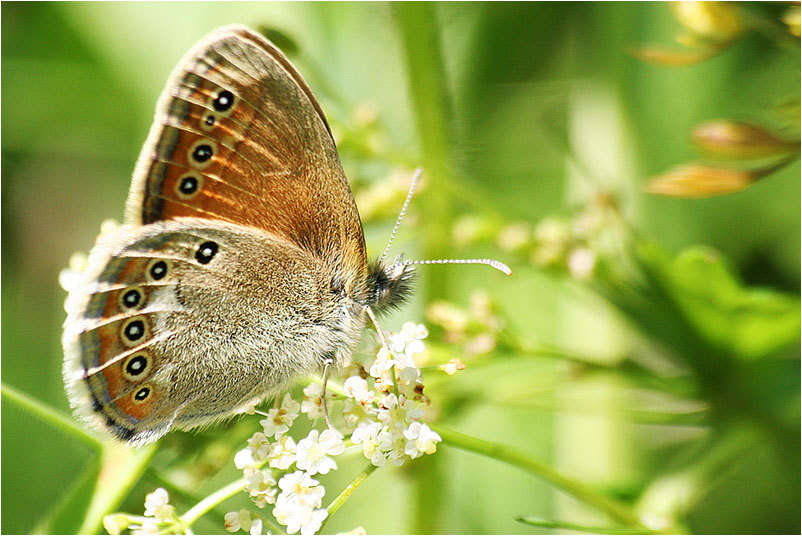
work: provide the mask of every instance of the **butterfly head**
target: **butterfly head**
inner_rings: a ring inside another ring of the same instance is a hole
[[[414,277],[414,266],[403,263],[399,260],[389,265],[377,260],[369,266],[367,305],[373,308],[378,314],[399,307],[408,299],[412,292],[412,284]]]

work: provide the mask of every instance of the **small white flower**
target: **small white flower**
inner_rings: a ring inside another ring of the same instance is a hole
[[[440,436],[426,425],[418,422],[413,422],[404,433],[404,436],[407,440],[404,451],[409,457],[414,459],[424,454],[433,454],[436,450],[436,443],[442,441]]]
[[[405,348],[404,352],[407,357],[412,358],[416,354],[423,353],[425,349],[424,343],[420,340],[415,339],[408,342]]]
[[[573,276],[578,279],[588,279],[593,273],[596,262],[596,256],[594,252],[588,248],[576,248],[569,254],[567,262],[569,270]]]
[[[246,483],[245,488],[249,493],[256,505],[262,508],[269,503],[271,504],[275,502],[277,492],[276,483],[270,470],[260,470],[246,469],[245,475]]]
[[[281,406],[277,408],[273,408],[268,411],[268,416],[260,422],[267,436],[274,436],[277,438],[287,432],[299,413],[300,405],[287,393],[282,401]]]
[[[495,348],[496,344],[496,339],[494,335],[489,333],[481,333],[467,342],[465,345],[465,352],[469,355],[480,355],[487,354]]]
[[[249,467],[254,467],[259,464],[254,459],[252,450],[248,447],[237,452],[234,458],[235,468],[242,470]]]
[[[344,390],[347,397],[354,399],[363,405],[370,404],[373,400],[373,393],[369,390],[368,385],[366,380],[358,376],[351,376],[344,383]]]
[[[248,447],[250,447],[252,459],[256,462],[263,462],[268,456],[271,449],[271,444],[269,438],[261,432],[255,432],[252,437],[248,439]]]
[[[317,473],[326,474],[332,469],[337,469],[336,462],[328,455],[340,455],[344,450],[344,444],[341,435],[335,430],[327,429],[321,433],[317,430],[312,430],[307,437],[299,441],[297,447],[296,462],[296,466],[300,469],[308,471],[311,476]]]
[[[287,527],[287,534],[294,534],[300,531],[303,536],[315,534],[320,528],[324,519],[327,517],[328,513],[326,509],[315,509],[293,501],[291,497],[281,494],[273,511],[274,516],[278,522]]]
[[[105,219],[101,224],[100,233],[99,237],[109,236],[117,232],[120,227],[122,227],[121,223],[113,219]]]
[[[398,376],[399,380],[403,382],[408,384],[413,383],[417,383],[418,379],[420,379],[420,372],[418,368],[414,366],[408,366],[401,368],[398,372]]]
[[[405,443],[402,429],[395,427],[390,428],[384,427],[378,436],[379,445],[378,447],[384,457],[386,464],[397,466],[401,466],[404,462],[404,451]]]
[[[328,511],[325,509],[317,509],[312,511],[310,516],[301,527],[301,536],[310,536],[315,534],[320,530],[322,523],[328,516]]]
[[[130,524],[130,520],[127,514],[116,513],[116,514],[106,515],[103,519],[103,525],[109,535],[118,535],[128,528]]]
[[[375,390],[379,393],[385,394],[389,393],[394,389],[394,385],[393,378],[391,369],[386,371],[382,372],[380,376],[375,377],[374,386]]]
[[[394,364],[393,355],[383,346],[377,353],[376,358],[370,368],[369,373],[372,377],[377,378],[381,377],[383,373],[390,370]]]
[[[260,536],[262,533],[262,528],[263,524],[262,519],[255,519],[251,524],[249,532],[250,536]]]
[[[527,222],[516,222],[502,228],[499,232],[497,239],[497,243],[499,247],[506,251],[515,251],[525,248],[529,243],[531,231],[530,226]]]
[[[449,375],[454,375],[457,371],[462,370],[466,367],[460,359],[454,358],[449,361],[448,363],[440,365],[439,368]]]
[[[353,443],[362,445],[363,455],[370,460],[373,465],[380,467],[386,465],[386,458],[383,453],[379,450],[379,441],[378,436],[382,429],[381,423],[372,422],[359,425],[350,436]]]
[[[348,429],[353,430],[355,427],[364,422],[371,422],[375,417],[375,411],[372,404],[363,405],[354,399],[345,399],[342,414]]]
[[[59,274],[59,281],[60,285],[65,291],[70,292],[79,287],[82,282],[84,277],[83,273],[86,269],[88,264],[88,256],[82,252],[76,252],[71,257],[67,268],[62,269]]]
[[[274,468],[286,470],[296,461],[296,442],[289,436],[281,436],[276,443],[272,444],[268,457],[269,461],[269,466]]]
[[[175,510],[173,506],[169,504],[169,497],[167,491],[163,488],[159,488],[146,496],[145,505],[145,510],[144,515],[148,517],[154,517],[156,521],[163,521],[172,520],[175,515]]]
[[[400,426],[405,430],[409,421],[420,420],[423,416],[423,409],[421,404],[402,395],[398,397],[391,393],[383,398],[379,403],[378,419],[386,426]]]
[[[402,333],[396,334],[390,334],[388,344],[390,352],[394,355],[403,354],[405,350],[408,340]]]
[[[301,471],[297,471],[284,475],[279,481],[278,485],[282,492],[277,500],[277,506],[279,506],[279,500],[291,501],[308,508],[317,508],[321,506],[322,501],[325,491],[323,487],[318,485],[320,483],[311,477],[308,473]]]
[[[246,531],[249,530],[252,522],[249,510],[242,509],[237,512],[230,512],[226,513],[224,518],[226,531],[235,532],[241,529]]]
[[[419,340],[427,338],[429,334],[428,330],[424,324],[416,324],[415,330],[414,337]]]
[[[159,529],[158,525],[155,520],[147,519],[142,522],[140,526],[136,527],[132,526],[131,534],[136,535],[155,535],[159,534]]]
[[[315,383],[311,383],[303,390],[304,396],[301,406],[301,410],[311,420],[324,417],[322,393],[322,385]]]
[[[146,495],[145,504],[145,509],[144,516],[154,517],[158,510],[169,503],[169,497],[167,491],[163,488],[159,488],[154,491]]]

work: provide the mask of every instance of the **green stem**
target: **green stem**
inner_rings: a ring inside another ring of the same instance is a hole
[[[602,527],[596,527],[580,525],[568,522],[544,520],[536,517],[519,517],[515,520],[528,525],[546,529],[568,530],[583,533],[606,534],[641,534],[645,532],[642,528]]]
[[[443,258],[445,251],[451,249],[451,223],[454,211],[453,197],[449,193],[450,189],[459,188],[452,152],[457,131],[454,127],[452,101],[444,64],[439,19],[439,8],[430,2],[398,2],[391,5],[402,46],[402,53],[407,72],[408,88],[423,160],[424,176],[427,183],[427,194],[420,199],[421,212],[430,216],[423,219],[421,253],[423,259]],[[412,533],[432,533],[437,530],[438,520],[437,513],[445,510],[445,497],[441,486],[436,485],[438,474],[442,472],[441,458],[428,456],[415,466],[416,488],[413,497],[414,503]],[[433,269],[420,271],[420,285],[424,302],[448,297],[448,288],[453,285],[446,270]]]
[[[2,397],[7,398],[26,410],[52,426],[63,431],[69,435],[75,437],[90,446],[96,449],[102,447],[96,439],[89,435],[68,417],[51,407],[6,384],[1,385]]]
[[[333,514],[337,512],[340,508],[353,493],[378,467],[372,464],[368,464],[341,492],[338,496],[334,498],[330,504],[326,508],[328,512],[328,515],[321,525],[321,530],[326,523],[330,519]]]
[[[201,500],[180,517],[181,520],[186,527],[190,527],[195,521],[215,507],[244,489],[246,485],[246,479],[239,479],[219,489]]]
[[[562,474],[550,467],[532,458],[528,454],[508,446],[476,438],[432,424],[428,425],[442,437],[443,443],[469,451],[481,454],[510,464],[530,472],[544,479],[568,494],[606,513],[613,519],[627,526],[645,532],[649,531],[641,523],[636,513],[626,505],[599,493],[584,484]]]
[[[184,529],[190,533],[189,529],[198,519],[218,505],[235,495],[246,487],[246,479],[239,479],[217,490],[200,501],[183,515],[179,517]],[[259,516],[274,534],[284,534],[284,529],[265,516]]]

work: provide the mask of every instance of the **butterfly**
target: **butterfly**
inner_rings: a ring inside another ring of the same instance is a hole
[[[112,233],[101,234],[91,253],[80,283],[69,292],[63,336],[65,388],[76,415],[88,424],[134,446],[153,442],[173,428],[186,429],[206,425],[240,412],[285,387],[300,374],[318,371],[327,363],[343,364],[356,346],[368,315],[399,305],[410,292],[413,263],[368,262],[360,217],[325,116],[306,82],[285,56],[263,36],[239,25],[219,28],[195,45],[177,65],[158,100],[154,122],[136,165],[126,205],[125,224]]]

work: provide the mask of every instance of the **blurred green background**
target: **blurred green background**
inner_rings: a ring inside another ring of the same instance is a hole
[[[493,256],[510,263],[515,274],[508,278],[477,266],[424,269],[415,301],[384,323],[391,330],[408,318],[433,326],[432,347],[469,365],[455,376],[426,378],[438,422],[466,433],[515,446],[596,489],[694,533],[798,533],[800,529],[799,404],[800,175],[798,160],[741,192],[705,199],[676,199],[642,193],[648,178],[697,157],[688,135],[701,122],[729,117],[767,126],[799,139],[800,43],[782,22],[790,4],[742,5],[745,29],[712,58],[686,66],[654,65],[628,53],[650,43],[679,48],[673,38],[688,30],[667,4],[509,3],[494,4],[66,3],[2,4],[2,379],[5,386],[68,415],[61,378],[63,299],[57,276],[74,251],[89,251],[103,219],[120,219],[133,165],[149,127],[156,99],[173,65],[193,43],[218,25],[237,22],[261,29],[282,46],[310,84],[330,119],[365,222],[369,249],[375,256],[383,247],[406,188],[395,180],[420,164],[427,179],[394,249],[416,258]],[[92,502],[96,521],[104,508],[141,513],[144,494],[167,481],[179,511],[236,475],[231,458],[257,424],[248,418],[199,434],[171,433],[151,460],[86,441],[4,393],[2,441],[2,532],[103,530],[84,521],[94,485],[109,497],[104,507]],[[599,526],[609,521],[536,477],[491,459],[441,445],[435,457],[375,473],[325,528],[332,533],[362,525],[371,533],[532,533],[542,529],[516,521],[520,515]],[[545,217],[572,218],[602,194],[612,197],[634,244],[654,243],[661,253],[635,259],[650,276],[627,297],[627,277],[588,284],[531,263],[525,248],[497,239],[514,224],[528,233]],[[465,309],[475,291],[484,291],[503,324],[488,350],[464,349],[425,315],[433,301]],[[199,532],[222,532],[222,513],[248,504],[244,495],[228,502],[197,526]],[[357,459],[323,480],[332,495],[362,466]],[[666,260],[697,244],[719,251]],[[471,221],[489,232],[461,240]]]

